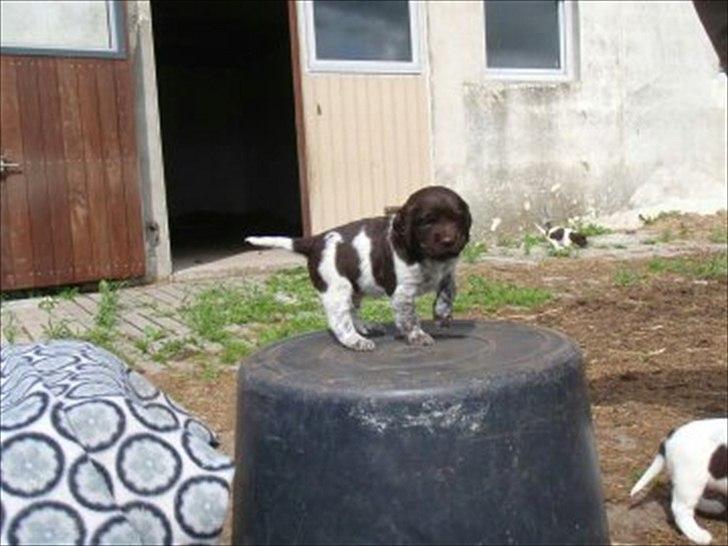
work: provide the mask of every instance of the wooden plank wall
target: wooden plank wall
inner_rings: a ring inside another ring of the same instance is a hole
[[[312,230],[315,233],[361,217],[382,215],[386,206],[401,205],[410,193],[432,182],[429,114],[426,79],[424,75],[336,74],[314,74],[304,73],[303,85],[309,195]]]
[[[138,277],[144,274],[144,251],[138,168],[135,140],[131,65],[129,60],[53,58],[22,56],[1,56],[0,61],[2,123],[0,127],[0,148],[5,159],[21,164],[22,172],[11,174],[0,181],[2,262],[0,281],[2,290],[69,284],[112,278]]]

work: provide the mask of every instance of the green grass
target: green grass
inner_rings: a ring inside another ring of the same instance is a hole
[[[612,229],[591,222],[587,223],[578,222],[572,222],[570,226],[571,227],[580,233],[588,237],[603,235],[613,233]]]
[[[552,296],[550,292],[539,288],[523,287],[509,283],[488,280],[481,276],[470,275],[465,280],[455,300],[454,309],[455,313],[465,313],[475,311],[483,311],[492,312],[502,307],[511,306],[529,308],[536,307],[550,300]]]
[[[614,285],[621,287],[627,287],[635,285],[642,281],[643,276],[637,272],[632,270],[626,269],[619,269],[614,275]]]
[[[709,241],[713,243],[724,243],[722,244],[728,243],[728,230],[724,227],[718,227],[713,229],[709,235]]]
[[[548,256],[559,258],[567,258],[572,256],[572,254],[575,250],[571,247],[567,248],[557,248],[551,247],[548,252]]]
[[[462,259],[467,263],[474,263],[478,261],[481,257],[487,253],[487,246],[484,242],[480,241],[470,241],[463,250],[461,254]]]
[[[4,336],[9,343],[15,343],[17,337],[20,332],[20,328],[18,323],[17,318],[13,312],[3,313],[1,320],[2,324],[2,332]]]
[[[259,347],[294,335],[327,328],[326,319],[318,297],[304,268],[297,268],[279,272],[262,281],[251,281],[240,284],[218,284],[192,295],[178,311],[178,316],[192,331],[190,335],[182,336],[161,328],[147,327],[141,335],[129,339],[133,346],[148,359],[158,363],[186,359],[199,364],[201,377],[216,378],[222,365],[237,363]],[[54,311],[60,302],[60,296],[45,297],[39,305],[49,316],[45,330],[48,337],[83,339],[104,347],[132,364],[133,360],[121,352],[123,335],[119,330],[120,315],[119,284],[104,281],[100,286],[99,304],[92,327],[74,332],[69,321],[58,317]],[[455,314],[488,313],[506,306],[532,308],[553,298],[549,291],[490,280],[472,273],[462,281],[455,303]],[[393,314],[388,299],[365,298],[360,313],[365,320],[382,323],[393,321]],[[418,298],[416,305],[420,318],[431,319],[434,294]]]
[[[514,248],[518,246],[518,240],[515,238],[505,234],[502,234],[497,237],[496,246],[503,248]]]
[[[671,218],[677,218],[682,215],[681,211],[673,210],[671,211],[663,211],[653,216],[647,216],[639,215],[639,218],[645,226],[652,225],[661,220]]]
[[[705,280],[710,279],[724,279],[728,274],[728,254],[724,253],[720,253],[706,257],[654,258],[648,262],[647,267],[648,271],[655,274],[666,273],[672,273],[687,277],[701,279]]]
[[[307,273],[302,267],[277,273],[262,283],[248,283],[241,286],[217,286],[198,293],[182,311],[183,318],[197,336],[207,341],[218,343],[223,347],[218,356],[222,363],[236,363],[254,349],[290,336],[327,328],[326,320],[317,295],[310,283]],[[455,313],[492,312],[504,306],[533,307],[548,301],[552,296],[544,290],[491,281],[474,274],[466,278],[455,301]],[[385,299],[364,298],[361,313],[363,319],[375,322],[391,322],[393,317],[389,302]],[[421,317],[428,319],[432,316],[433,294],[418,299],[417,308]],[[231,333],[231,327],[246,325],[243,332]]]
[[[532,248],[540,246],[547,244],[544,238],[541,234],[525,233],[522,239],[522,244],[524,255],[529,256],[531,252]]]

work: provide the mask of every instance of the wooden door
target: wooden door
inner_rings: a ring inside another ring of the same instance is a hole
[[[44,57],[24,55],[1,55],[0,60],[0,151],[6,164],[18,164],[5,168],[0,180],[0,244],[1,252],[0,287],[2,291],[143,276],[145,264],[137,155],[135,139],[131,61],[127,59]]]

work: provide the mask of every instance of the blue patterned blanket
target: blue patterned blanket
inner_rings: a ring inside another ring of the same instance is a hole
[[[217,543],[228,506],[233,468],[231,460],[216,450],[217,438],[205,425],[113,355],[91,344],[72,341],[60,341],[3,347],[0,362],[0,544],[184,544]]]

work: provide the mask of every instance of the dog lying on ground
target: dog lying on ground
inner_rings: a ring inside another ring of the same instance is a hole
[[[556,250],[560,249],[567,248],[574,244],[582,248],[587,247],[587,240],[586,236],[568,227],[552,226],[548,221],[542,228],[539,224],[534,224],[539,231]]]
[[[282,248],[307,256],[310,279],[319,293],[331,331],[341,344],[353,350],[366,351],[375,349],[375,343],[366,337],[382,332],[360,319],[358,312],[363,295],[389,296],[394,312],[396,326],[409,344],[419,346],[431,345],[434,339],[422,329],[415,308],[415,297],[432,290],[437,294],[432,313],[440,326],[447,326],[451,320],[453,300],[456,292],[454,271],[458,256],[468,241],[472,220],[467,203],[452,190],[439,186],[430,186],[415,192],[393,216],[364,219],[332,229],[314,236],[300,238],[278,237],[247,237],[245,241],[257,246]]]
[[[678,527],[692,541],[699,544],[709,544],[712,538],[708,531],[698,526],[694,518],[694,509],[710,514],[721,514],[726,506],[720,501],[702,497],[706,489],[720,492],[724,495],[728,495],[728,460],[727,455],[728,433],[728,418],[719,418],[693,421],[670,432],[665,440],[661,443],[658,453],[650,466],[631,490],[630,495],[635,495],[667,466],[672,482],[672,498],[671,509]]]

